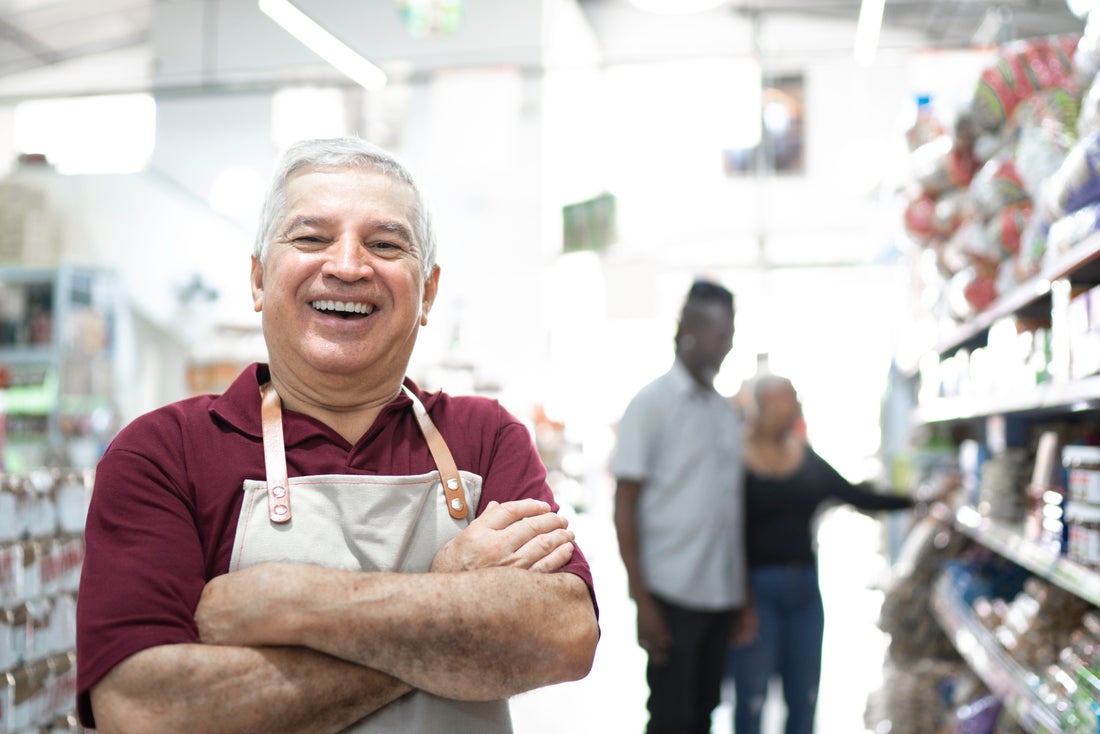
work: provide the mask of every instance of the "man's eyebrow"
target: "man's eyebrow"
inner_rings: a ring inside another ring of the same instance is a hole
[[[409,244],[413,244],[415,240],[411,231],[408,227],[400,222],[394,221],[386,221],[379,224],[378,227],[384,231],[396,234]]]
[[[283,229],[283,232],[289,232],[300,227],[304,227],[325,226],[332,221],[326,217],[306,216],[298,216],[289,221]]]

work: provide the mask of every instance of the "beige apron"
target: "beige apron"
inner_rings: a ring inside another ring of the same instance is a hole
[[[437,550],[469,524],[467,504],[476,509],[481,491],[481,476],[456,470],[451,454],[415,394],[405,390],[439,471],[416,476],[329,475],[287,478],[283,447],[281,402],[270,384],[262,388],[265,457],[267,481],[245,480],[244,495],[230,565],[230,572],[262,562],[279,561],[301,562],[354,571],[428,572]],[[422,691],[413,691],[345,731],[378,734],[401,733],[512,734],[508,701],[468,702],[444,699]]]

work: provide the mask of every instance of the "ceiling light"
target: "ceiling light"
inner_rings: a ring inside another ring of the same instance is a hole
[[[385,86],[387,80],[384,72],[377,66],[346,45],[309,17],[288,0],[259,0],[259,9],[293,36],[338,70],[368,90],[376,91]]]
[[[884,9],[885,0],[862,0],[859,15],[853,54],[856,62],[862,66],[871,66],[874,62],[877,51]]]
[[[725,4],[729,0],[630,0],[635,7],[648,12],[667,15],[685,15],[713,9]]]

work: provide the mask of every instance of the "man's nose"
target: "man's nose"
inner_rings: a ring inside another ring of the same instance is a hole
[[[324,275],[332,275],[346,281],[352,281],[370,277],[373,273],[372,255],[370,249],[363,244],[357,236],[343,235],[329,249],[330,256],[326,259],[323,271]]]

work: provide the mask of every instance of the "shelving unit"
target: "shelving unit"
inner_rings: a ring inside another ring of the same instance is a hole
[[[1067,251],[1049,259],[1037,274],[1033,276],[1009,293],[1003,295],[989,307],[958,327],[953,333],[929,348],[945,357],[958,350],[983,344],[990,328],[999,319],[1012,315],[1033,316],[1046,316],[1052,314],[1052,286],[1057,281],[1067,279],[1077,282],[1100,283],[1100,234],[1094,234]]]
[[[1100,606],[1100,574],[1061,555],[1058,549],[1036,543],[1025,538],[1020,527],[983,517],[973,508],[968,506],[957,509],[954,518],[955,526],[977,542],[1040,577],[1049,581],[1095,605]]]
[[[1018,445],[1033,426],[1054,420],[1070,423],[1096,420],[1100,413],[1100,374],[1071,378],[1069,330],[1070,296],[1074,289],[1100,284],[1100,234],[1092,236],[1067,251],[1049,259],[1040,272],[930,348],[942,361],[963,350],[972,350],[987,345],[990,331],[1003,318],[1021,317],[1049,323],[1051,351],[1050,380],[1027,390],[997,393],[979,386],[970,394],[919,400],[913,414],[914,424],[939,425],[978,435],[996,430],[1011,445]],[[1004,704],[1005,708],[1028,732],[1061,732],[1058,707],[1068,702],[1051,701],[1049,689],[1041,696],[1039,675],[1022,667],[1005,649],[991,631],[982,625],[944,573],[932,589],[931,611],[970,668]],[[1057,544],[1041,544],[1028,539],[1022,525],[987,518],[975,507],[967,505],[952,510],[941,506],[936,515],[978,544],[1093,605],[1100,606],[1100,573],[1066,558]]]
[[[0,268],[0,385],[3,389],[3,412],[7,417],[2,469],[9,472],[31,471],[45,465],[84,469],[95,463],[102,445],[116,430],[116,343],[118,322],[117,285],[111,271],[63,265],[57,268]]]
[[[1059,734],[1061,730],[1059,717],[1055,710],[1040,698],[1035,689],[1035,676],[1020,665],[1008,655],[992,633],[978,621],[966,604],[952,589],[948,577],[942,575],[933,590],[932,609],[941,625],[966,662],[1018,721],[1029,731],[1041,734]]]

